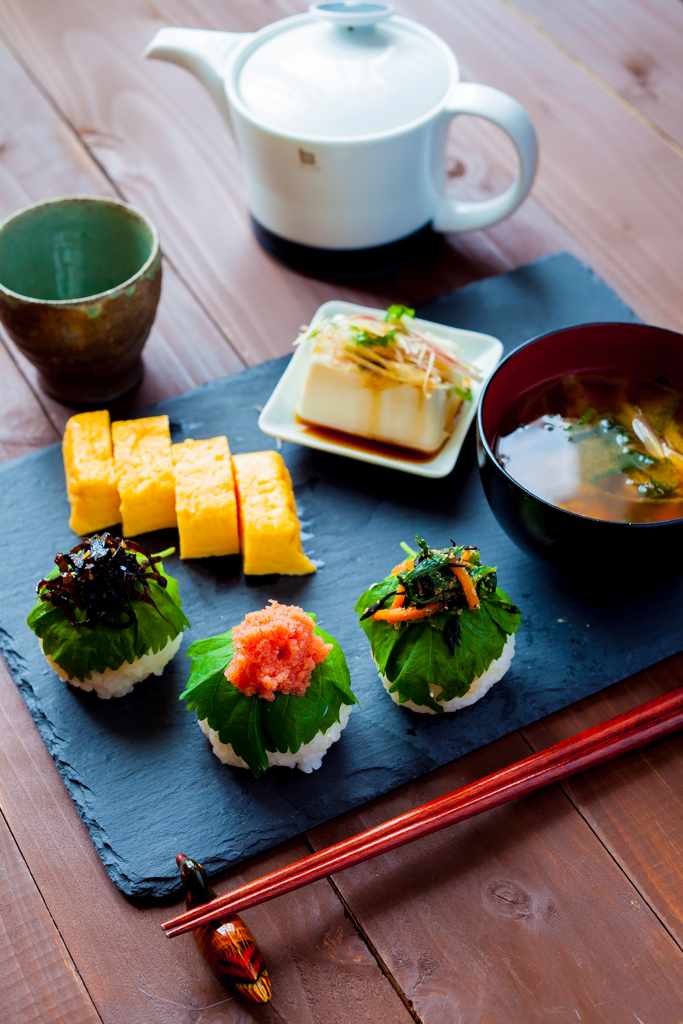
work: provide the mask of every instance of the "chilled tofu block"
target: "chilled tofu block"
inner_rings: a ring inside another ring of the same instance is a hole
[[[301,419],[333,429],[427,452],[438,450],[451,432],[454,418],[461,404],[454,388],[435,390],[426,395],[421,388],[407,384],[392,384],[379,388],[366,386],[358,375],[334,364],[331,355],[324,351],[314,351],[311,356],[297,411]]]
[[[298,575],[316,572],[315,567],[302,550],[299,524],[290,475],[280,455],[275,450],[233,456],[233,461],[237,493],[240,535],[243,558],[243,567],[245,575],[280,574]]]
[[[232,555],[240,552],[236,497],[231,456],[226,436],[221,436],[206,440],[186,440],[182,443],[171,445],[175,483],[175,503],[180,545],[180,555],[182,559]]]
[[[113,456],[109,414],[106,409],[77,414],[68,420],[65,428],[62,446],[68,498],[71,506],[70,527],[79,536],[92,533],[117,523],[121,520],[117,478]]]
[[[129,537],[155,530],[176,526],[175,493],[169,422],[167,415],[134,420],[113,422],[112,427],[112,437],[121,504],[122,528],[123,536]]]

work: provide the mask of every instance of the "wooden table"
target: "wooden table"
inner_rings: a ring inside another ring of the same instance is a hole
[[[467,282],[565,248],[589,262],[646,321],[683,330],[683,3],[672,0],[397,0],[396,7],[440,33],[460,57],[464,77],[507,90],[527,107],[540,135],[541,168],[531,196],[514,216],[489,231],[447,239],[439,254],[410,268],[359,286],[336,286],[299,277],[264,256],[249,232],[237,152],[210,99],[183,70],[139,57],[148,40],[165,24],[250,31],[307,6],[300,0],[0,0],[0,218],[33,201],[61,194],[118,194],[142,208],[159,226],[166,258],[163,299],[146,351],[146,375],[141,388],[120,414],[287,351],[297,330],[322,300],[337,296],[381,306],[393,300],[416,304]],[[291,1024],[421,1022],[425,1024],[680,1023],[683,1019],[683,761],[676,737],[246,913],[269,964],[275,995],[267,1008],[228,999],[187,936],[169,942],[158,928],[170,908],[134,906],[112,886],[4,663],[0,672],[0,1019],[5,1024],[279,1021]],[[681,683],[683,657],[676,658],[486,747],[230,872],[218,887],[225,889],[392,816]],[[4,459],[56,441],[70,411],[40,392],[31,367],[4,336],[0,348],[0,448]],[[471,198],[496,193],[509,178],[514,162],[507,142],[494,130],[462,118],[450,141],[449,176],[454,192]]]

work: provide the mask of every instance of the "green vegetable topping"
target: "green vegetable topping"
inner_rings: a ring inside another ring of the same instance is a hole
[[[361,627],[368,637],[379,673],[390,680],[389,692],[396,692],[401,703],[409,701],[443,713],[443,704],[467,693],[471,685],[501,654],[509,636],[517,632],[521,617],[519,610],[496,584],[496,568],[481,565],[477,548],[456,545],[442,550],[430,549],[424,540],[416,538],[420,550],[417,554],[405,544],[401,545],[409,556],[415,556],[414,564],[374,585],[358,599],[355,609],[359,614]],[[403,594],[403,604],[397,612],[385,611],[397,589]],[[471,583],[466,590],[453,572],[452,566],[467,573]],[[441,687],[436,701],[432,694],[432,687]],[[420,618],[408,618],[415,613],[425,616]],[[475,592],[479,607],[473,608]],[[392,622],[387,616],[397,616]]]
[[[126,662],[131,663],[149,652],[156,653],[190,624],[182,611],[177,581],[164,572],[160,555],[150,556],[139,544],[105,535],[83,539],[68,555],[59,553],[55,558],[56,566],[38,585],[38,598],[27,619],[28,625],[43,642],[43,650],[69,677],[83,682],[91,678],[93,673],[117,669]]]
[[[353,333],[353,342],[358,345],[365,346],[372,346],[387,347],[390,342],[394,342],[396,335],[396,330],[390,330],[383,334],[375,334],[368,330],[359,328],[355,325],[351,324],[350,329]]]
[[[403,305],[397,304],[393,304],[388,307],[385,317],[385,322],[393,322],[399,324],[403,316],[414,318],[415,314],[415,310]]]
[[[344,654],[335,639],[316,626],[314,633],[333,646],[326,658],[313,669],[309,684],[303,696],[275,692],[273,700],[264,700],[259,695],[246,696],[226,678],[225,671],[233,658],[232,630],[218,636],[192,643],[187,656],[193,659],[189,681],[180,699],[187,699],[187,711],[196,711],[199,720],[207,720],[210,727],[217,732],[222,743],[231,745],[236,755],[243,759],[257,778],[269,768],[267,752],[296,753],[302,745],[310,743],[318,732],[325,732],[340,719],[341,706],[358,703],[351,689],[350,677]]]

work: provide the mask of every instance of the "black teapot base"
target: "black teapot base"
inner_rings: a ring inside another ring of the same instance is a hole
[[[417,231],[392,242],[378,246],[358,249],[332,249],[310,246],[284,239],[263,226],[252,215],[251,222],[255,236],[263,248],[279,261],[305,275],[325,280],[338,281],[355,280],[374,277],[406,265],[435,248],[441,237],[434,232],[429,222]]]

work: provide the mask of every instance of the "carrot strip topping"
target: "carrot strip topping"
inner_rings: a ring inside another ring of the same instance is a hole
[[[422,608],[409,607],[405,608],[401,607],[397,608],[381,609],[372,615],[372,619],[376,621],[381,620],[391,622],[398,622],[415,620],[427,617],[441,610],[443,606],[441,602],[434,602]]]
[[[391,609],[395,609],[403,607],[405,600],[405,592],[403,588],[399,586],[398,590],[392,602]]]
[[[394,567],[391,573],[392,576],[396,576],[403,572],[414,568],[414,556],[405,560],[401,563]]]
[[[460,583],[463,589],[469,608],[475,610],[480,608],[480,602],[477,593],[476,588],[465,567],[457,564],[451,564],[451,570]]]

